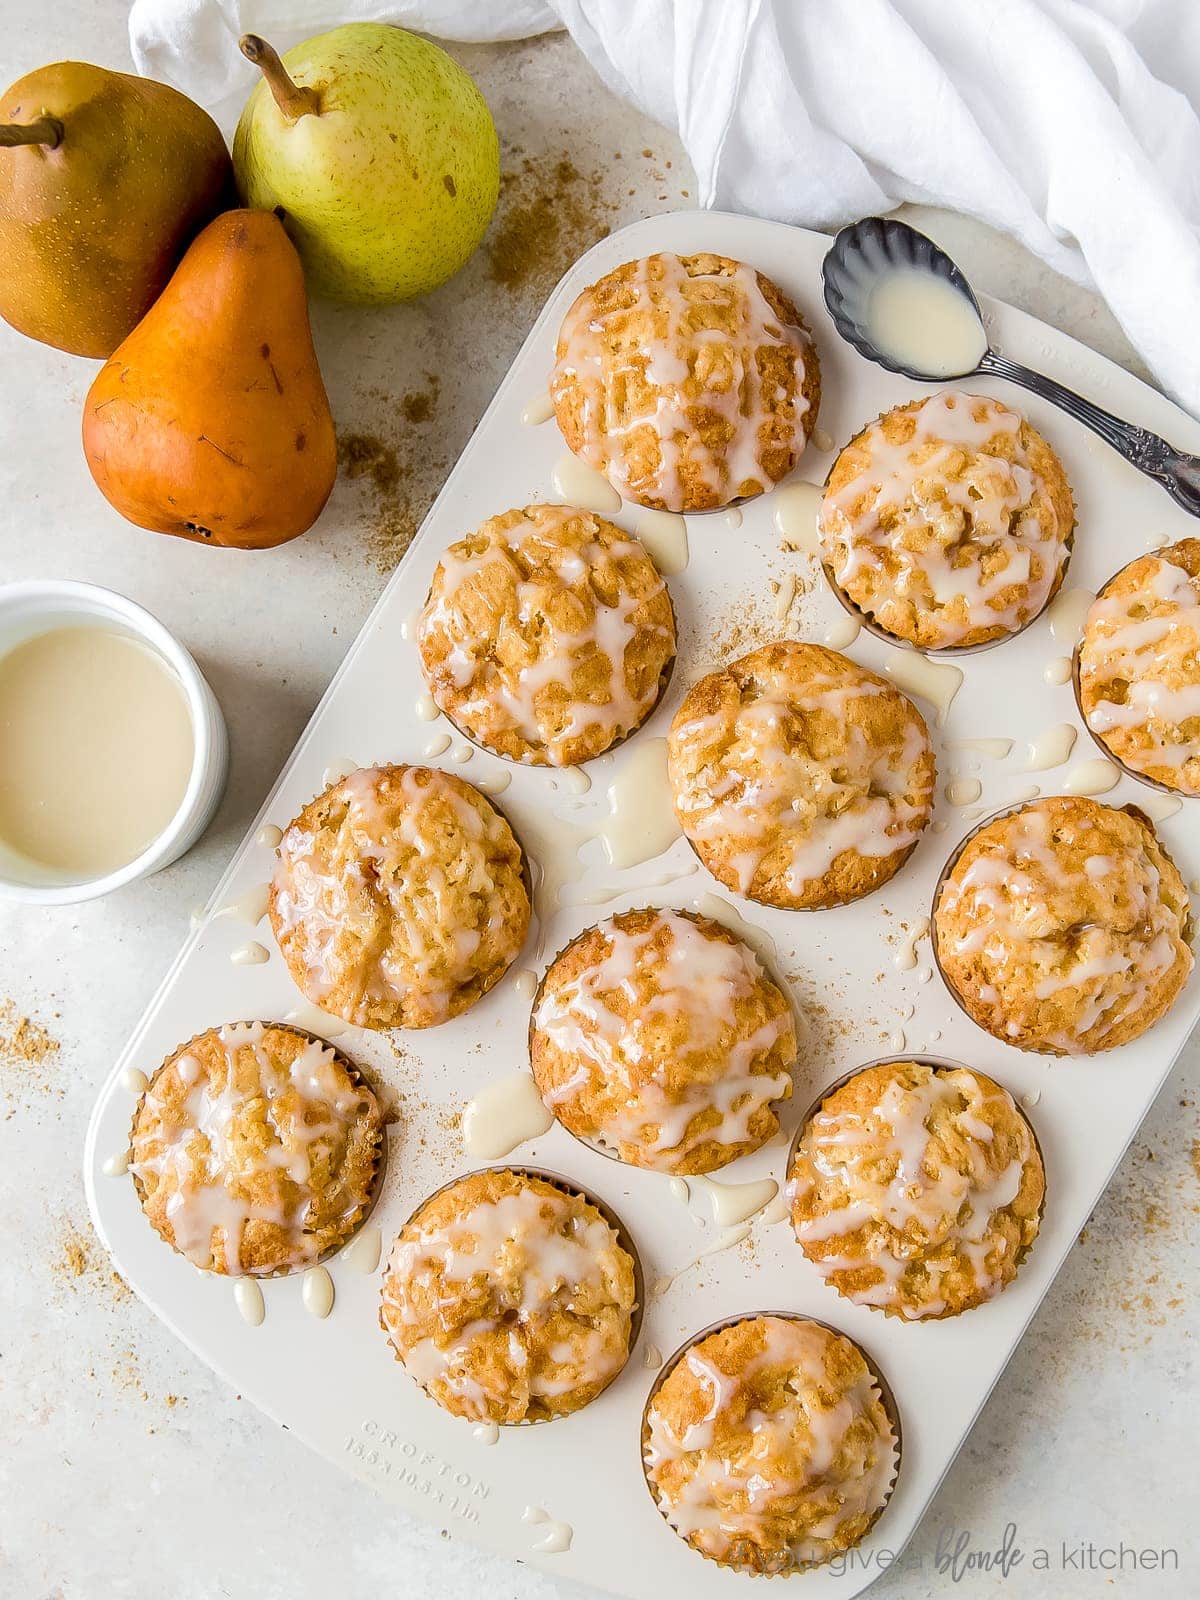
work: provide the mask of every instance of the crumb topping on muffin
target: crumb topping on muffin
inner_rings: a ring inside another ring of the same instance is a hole
[[[747,1319],[702,1338],[671,1368],[647,1409],[642,1448],[648,1481],[666,1521],[701,1554],[737,1571],[780,1576],[827,1561],[860,1541],[887,1501],[896,1475],[899,1446],[873,1376],[856,1344],[812,1321],[768,1315]]]
[[[1067,563],[1074,520],[1073,497],[1057,455],[1029,423],[994,399],[950,391],[894,408],[866,428],[843,449],[831,471],[819,518],[822,555],[839,587],[856,606],[887,631],[924,649],[970,646],[1011,635],[1037,616],[1058,588]]]
[[[1042,1165],[1030,1127],[1007,1092],[988,1077],[964,1067],[938,1068],[922,1062],[896,1061],[864,1069],[826,1098],[802,1132],[792,1164],[789,1189],[792,1219],[798,1242],[824,1278],[848,1299],[912,1320],[953,1316],[995,1296],[1012,1278],[1037,1234],[1044,1186]]]
[[[808,331],[796,307],[771,281],[745,264],[711,253],[683,256],[661,253],[619,266],[580,294],[566,315],[558,340],[551,390],[559,426],[570,448],[609,480],[627,500],[674,512],[712,509],[767,490],[794,468],[815,422],[820,394],[819,363]]]
[[[778,1130],[773,1102],[790,1097],[797,1040],[790,1005],[751,951],[717,921],[669,908],[622,912],[584,933],[557,958],[544,977],[531,1021],[531,1064],[543,1101],[568,1130],[632,1164],[678,1174],[707,1173],[759,1147]]]
[[[1190,538],[1132,562],[1107,582],[1089,611],[1079,649],[1079,688],[1086,724],[1115,758],[1132,771],[1189,797],[1200,795],[1200,539]]]
[[[628,1356],[635,1299],[634,1261],[600,1211],[583,1197],[534,1176],[506,1169],[471,1174],[431,1198],[402,1230],[393,1247],[383,1284],[381,1322],[406,1370],[441,1405],[456,1416],[495,1423],[533,1422],[569,1414],[595,1398],[621,1370]]]
[[[172,1054],[155,1073],[135,1112],[131,1133],[131,1170],[144,1211],[162,1238],[203,1270],[232,1275],[261,1274],[301,1270],[348,1239],[369,1208],[381,1154],[384,1124],[378,1101],[346,1060],[322,1041],[290,1028],[260,1023],[237,1023],[206,1031]]]
[[[837,905],[871,892],[897,871],[930,819],[936,771],[927,729],[917,708],[893,685],[832,650],[813,644],[784,641],[768,645],[705,677],[690,690],[673,721],[669,738],[669,767],[676,811],[683,830],[705,865],[725,886],[758,901],[792,910]]]
[[[524,942],[530,916],[521,850],[505,819],[485,796],[457,776],[425,767],[393,765],[358,770],[331,786],[300,813],[283,835],[269,906],[274,933],[294,981],[312,1003],[356,1025],[373,1028],[432,1026],[459,1014],[489,990],[509,966]]]
[[[1026,1049],[1059,1054],[1088,1054],[1126,1044],[1157,1022],[1178,996],[1193,966],[1187,889],[1149,822],[1136,808],[1113,809],[1084,796],[1044,798],[986,824],[966,845],[938,893],[933,920],[935,950],[943,974],[972,1019],[1000,1039]]]
[[[474,533],[449,548],[439,562],[420,622],[419,645],[423,670],[435,702],[467,736],[510,760],[564,767],[594,758],[641,725],[656,705],[676,650],[674,619],[667,588],[643,545],[607,521],[566,505],[533,505],[490,518]]]

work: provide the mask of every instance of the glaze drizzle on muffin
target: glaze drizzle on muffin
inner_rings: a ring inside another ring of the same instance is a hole
[[[1156,554],[1137,558],[1106,584],[1089,611],[1079,649],[1079,686],[1081,705],[1087,725],[1114,757],[1130,770],[1185,795],[1200,795],[1200,539],[1186,539]]]
[[[795,1030],[788,1001],[763,970],[755,954],[716,921],[665,908],[620,913],[582,935],[556,959],[543,980],[531,1023],[531,1064],[544,1102],[571,1132],[613,1152],[631,1164],[682,1174],[712,1171],[763,1144],[779,1127],[772,1103],[792,1095],[791,1068],[796,1053]]]
[[[671,723],[669,763],[675,806],[682,828],[706,866],[723,884],[758,901],[792,910],[837,905],[871,892],[895,873],[927,825],[932,807],[935,769],[927,728],[917,709],[893,685],[837,653],[817,645],[786,641],[762,647],[693,686]]]
[[[501,1424],[545,1420],[578,1410],[601,1392],[623,1367],[628,1355],[635,1295],[634,1262],[610,1224],[590,1202],[540,1178],[508,1169],[474,1173],[430,1198],[396,1238],[383,1285],[381,1323],[409,1374],[441,1405],[456,1416]]]
[[[559,336],[551,389],[559,425],[571,450],[606,476],[626,500],[675,512],[717,508],[739,497],[759,494],[793,470],[816,417],[820,389],[819,366],[808,332],[794,305],[769,280],[745,264],[708,253],[688,256],[660,253],[618,267],[583,292],[568,311]]]
[[[828,1096],[802,1132],[792,1165],[789,1193],[796,1238],[824,1278],[848,1299],[912,1320],[954,1315],[993,1297],[1014,1277],[1021,1258],[1036,1237],[1044,1184],[1041,1161],[1030,1128],[1006,1091],[984,1075],[965,1068],[937,1068],[921,1062],[899,1061],[866,1068]]]
[[[1178,996],[1193,966],[1187,888],[1146,818],[1133,807],[1117,810],[1081,796],[1044,799],[993,820],[970,838],[938,892],[933,919],[935,949],[943,975],[971,1017],[998,1038],[1026,1049],[1062,1054],[1089,1054],[1130,1042],[1159,1020]]]
[[[334,1049],[296,1030],[257,1023],[238,1023],[207,1031],[169,1057],[151,1079],[133,1118],[131,1171],[146,1215],[163,1238],[201,1269],[231,1275],[298,1271],[347,1239],[368,1208],[380,1158],[384,1122],[376,1098]]]
[[[458,777],[431,768],[394,765],[354,771],[313,800],[283,833],[269,907],[273,930],[294,981],[314,1004],[357,1025],[371,1028],[432,1026],[458,1014],[487,992],[512,962],[524,941],[531,915],[520,848],[504,818],[481,793]]]
[[[656,705],[675,650],[674,619],[666,586],[643,546],[603,519],[567,506],[534,505],[493,517],[441,556],[420,622],[419,645],[423,669],[436,703],[465,734],[502,756],[524,762],[562,766],[593,759],[639,726]]]
[[[991,398],[950,391],[897,407],[866,428],[842,450],[831,472],[819,517],[822,556],[846,597],[888,632],[927,650],[974,645],[1015,633],[1040,612],[1059,586],[1066,565],[1074,517],[1071,492],[1055,453],[1024,419]]]
[[[898,1443],[871,1373],[858,1348],[846,1338],[810,1321],[768,1315],[748,1319],[702,1338],[671,1368],[647,1409],[642,1441],[647,1480],[666,1520],[696,1551],[720,1564],[746,1573],[782,1575],[824,1562],[858,1543],[885,1505],[895,1478]]]

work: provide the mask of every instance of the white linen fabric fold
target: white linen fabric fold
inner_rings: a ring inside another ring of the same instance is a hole
[[[260,30],[281,46],[350,20],[386,20],[456,41],[513,39],[565,25],[607,85],[679,133],[697,172],[702,204],[827,228],[910,201],[949,207],[1008,231],[1054,268],[1097,287],[1161,384],[1200,416],[1200,0],[135,0],[129,22],[137,70],[175,84],[217,111],[233,112],[254,76],[235,48],[239,33]]]

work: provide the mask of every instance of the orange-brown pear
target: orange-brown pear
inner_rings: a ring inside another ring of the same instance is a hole
[[[244,548],[272,547],[300,535],[317,519],[337,474],[334,427],[311,336],[302,270],[297,254],[278,219],[269,212],[238,210],[218,216],[195,240],[157,302],[101,369],[84,403],[83,440],[89,467],[102,493],[121,514],[139,526],[207,543]]]

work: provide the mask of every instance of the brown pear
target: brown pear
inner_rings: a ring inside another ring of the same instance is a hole
[[[336,473],[336,445],[332,417],[314,350],[300,260],[280,221],[270,212],[236,210],[217,217],[193,242],[159,299],[98,373],[85,402],[82,439],[89,467],[102,493],[123,516],[142,527],[202,542],[240,548],[266,548],[290,540],[312,526],[328,498]]]
[[[35,70],[12,85],[0,101],[0,315],[23,334],[78,355],[106,358],[149,309],[193,237],[220,209],[236,203],[230,158],[216,122],[188,97],[165,84],[79,62],[61,62]]]

